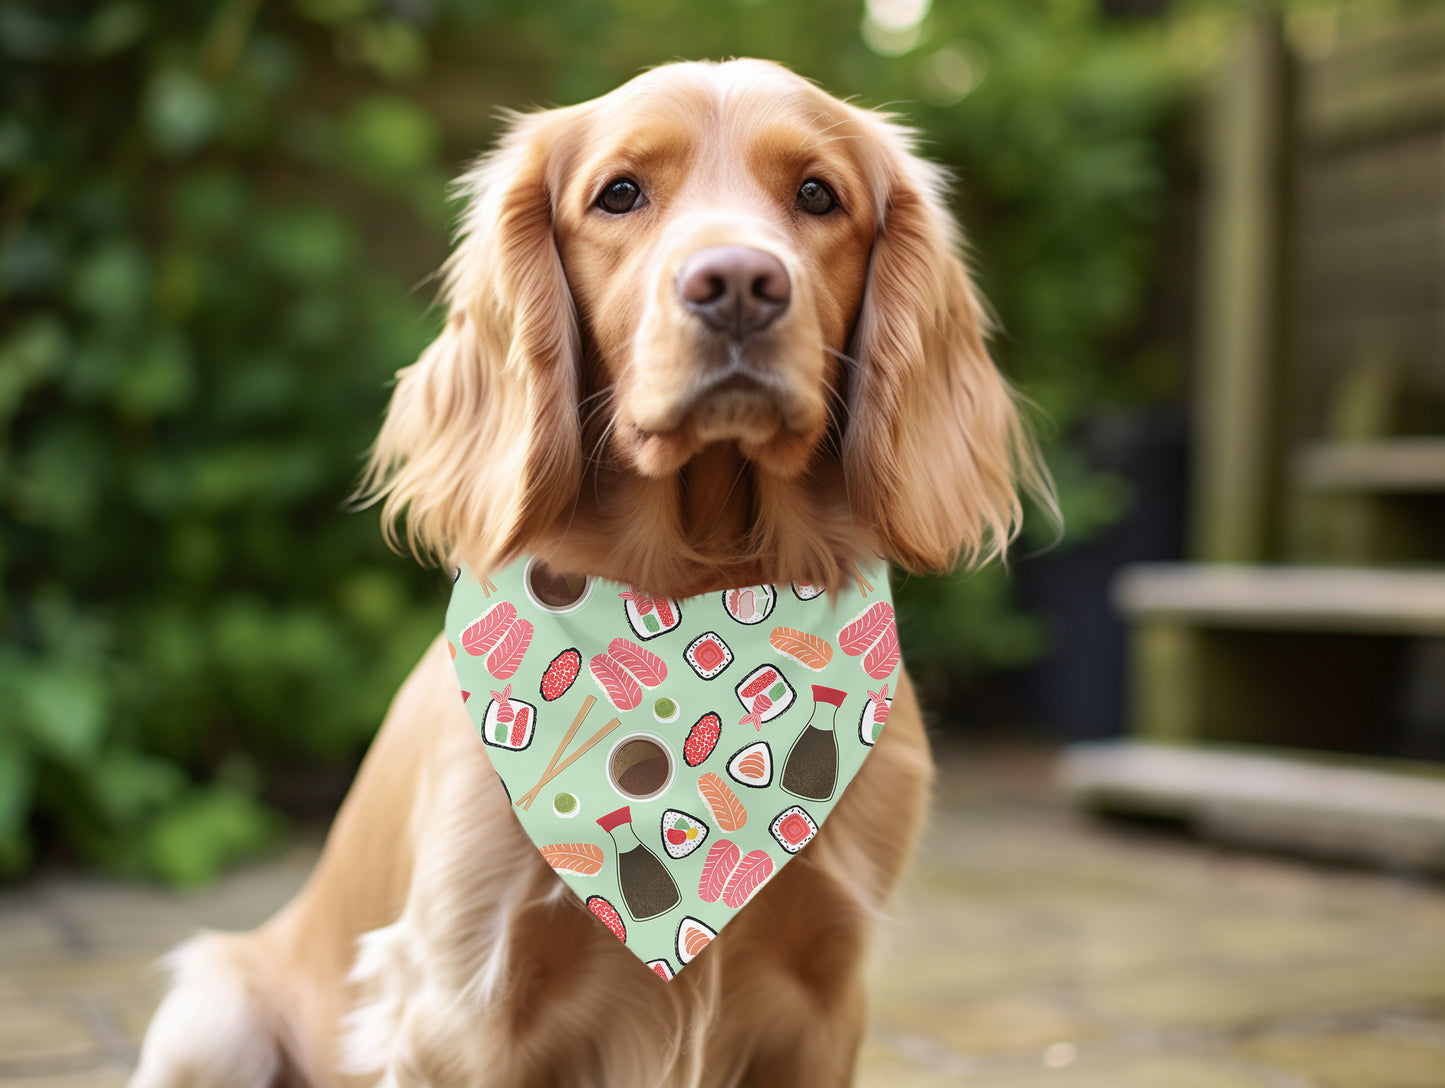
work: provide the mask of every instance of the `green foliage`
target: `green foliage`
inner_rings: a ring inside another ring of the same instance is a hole
[[[442,598],[435,579],[386,554],[371,518],[346,518],[341,510],[382,407],[389,374],[414,356],[432,330],[423,299],[370,252],[345,201],[409,226],[440,257],[443,190],[435,125],[420,108],[386,93],[357,93],[331,115],[307,112],[301,26],[263,22],[251,4],[176,5],[122,3],[7,8],[0,35],[6,57],[1,155],[8,203],[0,262],[6,319],[0,341],[0,518],[5,595],[0,620],[0,868],[14,872],[34,859],[36,846],[113,870],[193,882],[276,838],[280,821],[257,797],[277,774],[296,779],[326,762],[351,761],[371,734],[397,682],[435,628]]]
[[[769,55],[868,105],[894,103],[928,133],[930,154],[957,165],[981,281],[1007,328],[997,352],[1065,435],[1083,405],[1159,396],[1158,352],[1124,348],[1146,295],[1167,183],[1164,134],[1198,44],[1177,26],[1104,24],[1086,0],[939,2],[914,32],[864,30],[856,0],[556,0],[200,2],[56,0],[0,6],[0,578],[0,871],[18,872],[48,853],[119,871],[195,881],[279,834],[262,794],[358,756],[399,680],[438,625],[445,595],[438,578],[384,552],[374,521],[341,510],[382,408],[389,374],[412,359],[434,328],[416,284],[445,254],[445,178],[490,135],[494,107],[577,101],[675,56]],[[1019,662],[1040,651],[1041,633],[1014,610],[998,574],[961,580],[912,579],[902,593],[923,668],[936,674]],[[1103,522],[1123,499],[1063,454],[1066,509]]]

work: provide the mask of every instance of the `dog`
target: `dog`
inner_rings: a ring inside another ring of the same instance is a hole
[[[518,554],[539,556],[552,576],[584,571],[680,599],[735,586],[796,581],[834,588],[849,581],[859,556],[882,556],[907,571],[943,571],[1000,557],[1018,530],[1025,493],[1048,498],[1048,481],[1014,394],[986,353],[987,322],[945,202],[945,172],[916,155],[915,134],[891,117],[843,102],[770,61],[670,63],[583,104],[511,116],[499,144],[460,181],[468,206],[445,274],[446,326],[418,361],[400,372],[362,484],[395,542],[420,556],[485,571]],[[132,1088],[329,1086],[821,1086],[851,1084],[866,1022],[863,955],[924,823],[933,765],[913,687],[902,676],[886,730],[817,836],[674,982],[657,980],[586,911],[525,835],[459,699],[444,640],[438,638],[400,689],[302,891],[255,932],[199,935],[172,954],[173,981],[146,1034]]]

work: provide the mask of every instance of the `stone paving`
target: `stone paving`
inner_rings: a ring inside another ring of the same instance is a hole
[[[870,1088],[1445,1088],[1445,887],[1397,876],[1317,868],[1289,860],[1252,856],[1158,833],[1095,823],[1072,813],[1052,787],[1050,754],[1013,748],[943,752],[935,822],[875,957],[874,1013],[859,1084]],[[119,1088],[159,990],[153,957],[198,926],[245,927],[267,915],[303,878],[315,850],[309,844],[234,874],[210,890],[188,895],[70,876],[49,877],[0,894],[0,1087],[12,1088]]]

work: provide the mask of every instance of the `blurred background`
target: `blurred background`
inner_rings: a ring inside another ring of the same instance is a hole
[[[841,96],[903,112],[926,133],[928,154],[952,166],[977,278],[1001,322],[995,357],[1037,406],[1068,529],[1060,543],[1041,524],[1026,531],[1010,568],[898,587],[907,658],[945,734],[1004,733],[1052,743],[1152,734],[1175,741],[1214,737],[1428,761],[1445,755],[1445,599],[1439,579],[1445,536],[1445,287],[1445,31],[1440,4],[1399,0],[810,0],[253,0],[3,3],[0,15],[0,875],[65,864],[193,884],[336,805],[395,688],[439,626],[449,586],[383,547],[375,514],[344,509],[396,369],[410,362],[438,327],[432,279],[457,211],[446,185],[495,133],[497,108],[578,102],[667,59],[756,55],[780,60]],[[1285,580],[1205,585],[1214,569],[1125,565],[1180,560],[1286,565]],[[1366,583],[1290,583],[1321,565],[1346,567]]]

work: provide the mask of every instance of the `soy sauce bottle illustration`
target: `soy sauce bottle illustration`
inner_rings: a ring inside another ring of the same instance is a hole
[[[837,709],[842,705],[847,693],[838,689],[816,684],[812,687],[814,702],[812,714],[790,750],[783,769],[781,787],[784,791],[799,798],[816,801],[825,801],[831,798],[836,788],[838,772],[838,748],[835,730]]]
[[[630,806],[625,806],[600,818],[596,821],[612,838],[618,852],[618,880],[623,902],[635,921],[643,921],[663,914],[677,905],[681,898],[675,882],[662,863],[637,837],[631,823]]]

